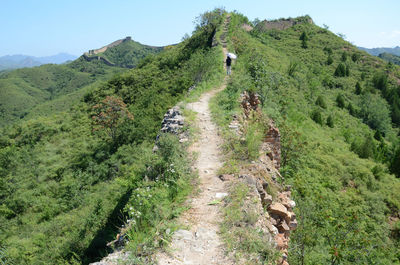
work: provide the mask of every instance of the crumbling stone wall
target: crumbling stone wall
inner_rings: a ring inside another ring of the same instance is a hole
[[[131,41],[131,37],[127,36],[129,37],[127,37],[123,39],[118,40],[111,43],[98,49],[88,50],[90,51],[86,54],[89,55],[95,55],[99,53],[105,52],[107,49],[118,45],[126,41]]]
[[[271,160],[273,161],[275,168],[279,170],[280,169],[281,159],[281,148],[280,133],[278,128],[277,128],[271,123],[268,131],[266,134],[264,142],[265,142],[266,146],[264,146],[264,149],[266,149],[266,153]]]

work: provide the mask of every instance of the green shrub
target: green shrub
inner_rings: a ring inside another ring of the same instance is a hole
[[[336,69],[334,73],[335,76],[340,77],[345,77],[346,75],[346,67],[343,63],[339,63],[339,64]]]
[[[355,86],[355,93],[356,95],[360,95],[362,93],[362,89],[360,84],[357,80],[357,82]]]
[[[353,62],[358,62],[361,57],[360,53],[355,52],[355,53],[352,54],[352,58],[351,56]]]
[[[313,120],[317,123],[321,125],[323,125],[323,120],[322,115],[320,111],[321,110],[314,110],[311,115],[312,120]]]
[[[288,75],[292,77],[294,77],[294,75],[296,72],[297,70],[298,72],[299,63],[296,61],[291,61],[288,68]]]
[[[332,128],[334,127],[334,123],[332,115],[329,115],[326,122],[327,126],[330,126],[328,127]]]
[[[375,88],[382,91],[384,94],[388,87],[388,79],[386,74],[382,72],[377,72],[373,77],[372,82]]]
[[[344,108],[345,106],[345,100],[343,95],[342,94],[338,94],[338,96],[336,98],[336,102],[338,107],[340,108]]]
[[[326,103],[322,95],[319,95],[315,103],[316,105],[322,107],[320,108],[326,109],[327,107]]]
[[[384,99],[377,95],[369,93],[367,93],[362,96],[361,103],[360,114],[366,124],[367,124],[373,129],[378,130],[382,133],[387,133],[391,126],[391,121],[389,108],[387,103]]]
[[[258,124],[256,123],[252,123],[247,127],[245,135],[246,143],[247,150],[249,159],[253,160],[258,158],[259,156],[259,151],[262,140],[264,136],[263,132],[263,128]]]
[[[348,110],[350,115],[355,116],[356,114],[356,112],[351,102],[350,101],[347,107]]]
[[[390,171],[398,177],[400,177],[400,147],[397,147],[397,148],[393,157],[391,161],[390,162]]]
[[[327,65],[331,65],[333,63],[333,59],[330,54],[327,59]]]
[[[382,141],[383,139],[383,137],[380,131],[376,131],[374,135],[374,138],[378,141]]]
[[[309,48],[308,47],[308,42],[309,38],[307,33],[304,31],[303,31],[300,37],[300,39],[302,42],[302,43],[301,47],[305,49]]]
[[[333,51],[332,52],[332,48],[328,47],[324,47],[324,49],[323,49],[328,55],[332,55]]]
[[[351,146],[351,150],[359,155],[360,158],[373,158],[376,150],[376,147],[374,143],[373,137],[371,135],[367,135],[362,142],[360,142],[354,141]]]
[[[347,60],[347,52],[344,51],[341,56],[341,60],[344,62],[348,61]]]
[[[345,72],[345,74],[347,77],[350,76],[350,66],[348,65],[346,65]]]

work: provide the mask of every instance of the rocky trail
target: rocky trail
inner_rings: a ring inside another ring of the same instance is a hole
[[[223,84],[219,87],[209,92],[203,94],[199,101],[187,105],[187,107],[198,113],[196,123],[200,130],[198,141],[191,146],[191,151],[198,153],[198,157],[194,167],[199,172],[199,194],[194,198],[192,198],[191,207],[180,217],[179,221],[183,226],[188,227],[188,230],[179,230],[174,233],[169,253],[161,253],[157,255],[158,265],[171,264],[234,264],[226,256],[224,247],[218,233],[219,231],[219,223],[222,219],[220,212],[220,205],[212,203],[220,200],[227,195],[227,188],[224,183],[217,177],[217,170],[222,166],[220,150],[222,140],[218,133],[218,129],[212,121],[209,105],[210,99],[226,87],[227,78],[226,76]],[[221,39],[224,54],[227,54],[225,38],[229,21],[229,16],[225,23],[225,27]]]

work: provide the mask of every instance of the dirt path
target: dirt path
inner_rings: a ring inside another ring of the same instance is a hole
[[[191,151],[198,152],[198,158],[195,164],[195,169],[198,169],[200,181],[199,186],[200,192],[197,197],[193,198],[191,208],[180,217],[180,223],[188,227],[191,230],[179,230],[175,232],[170,247],[171,253],[160,253],[157,257],[158,265],[171,264],[190,264],[194,265],[211,264],[234,264],[226,257],[224,247],[218,234],[219,230],[219,223],[222,219],[219,205],[210,205],[210,201],[221,200],[221,197],[227,195],[227,189],[222,181],[217,177],[217,170],[222,166],[220,150],[222,140],[218,134],[217,126],[212,122],[209,106],[209,101],[217,93],[226,87],[227,77],[225,77],[223,84],[219,87],[209,92],[203,94],[199,101],[187,105],[187,107],[197,112],[197,124],[200,130],[199,139],[191,148]],[[225,55],[227,52],[226,47],[222,47]],[[223,44],[226,42],[222,39]]]

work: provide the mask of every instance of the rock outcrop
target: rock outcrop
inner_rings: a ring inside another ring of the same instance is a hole
[[[305,23],[314,24],[313,20],[308,16],[302,16],[304,17],[293,18],[283,19],[273,20],[271,21],[265,20],[259,23],[258,23],[256,27],[260,30],[272,30],[270,29],[279,30],[284,30],[298,24],[303,24]]]
[[[258,106],[262,103],[261,102],[257,93],[253,93],[245,91],[245,92],[242,93],[241,98],[241,106],[243,110],[246,117],[249,117],[252,111],[259,111],[259,110]]]
[[[259,159],[243,167],[239,179],[245,182],[257,192],[261,208],[267,209],[267,213],[259,212],[259,216],[263,216],[263,227],[265,227],[276,247],[283,254],[279,260],[278,264],[284,265],[288,265],[287,257],[290,238],[290,232],[297,228],[297,223],[296,216],[292,209],[297,205],[291,198],[290,186],[284,187],[276,181],[283,178],[279,172],[281,164],[281,136],[278,128],[274,124],[271,120],[268,123],[268,129],[265,134],[264,140],[261,146]],[[242,129],[251,118],[255,118],[261,122],[265,119],[259,107],[261,103],[259,96],[255,93],[244,92],[241,96],[241,106],[243,110],[243,114],[234,116],[229,128],[235,131],[237,135],[241,136],[243,134]],[[221,175],[220,179],[224,181],[229,181],[233,179],[230,175]]]
[[[170,133],[178,135],[180,143],[185,142],[188,140],[188,136],[186,132],[183,130],[184,124],[184,118],[182,114],[181,110],[179,106],[175,106],[167,111],[164,115],[164,116],[161,127],[161,133]],[[157,141],[160,135],[160,133],[157,137]]]
[[[264,142],[262,145],[261,149],[273,162],[276,169],[278,170],[280,169],[281,159],[281,143],[280,138],[281,138],[280,134],[279,129],[275,127],[275,125],[271,122],[269,126],[269,130],[267,132],[265,136]]]

